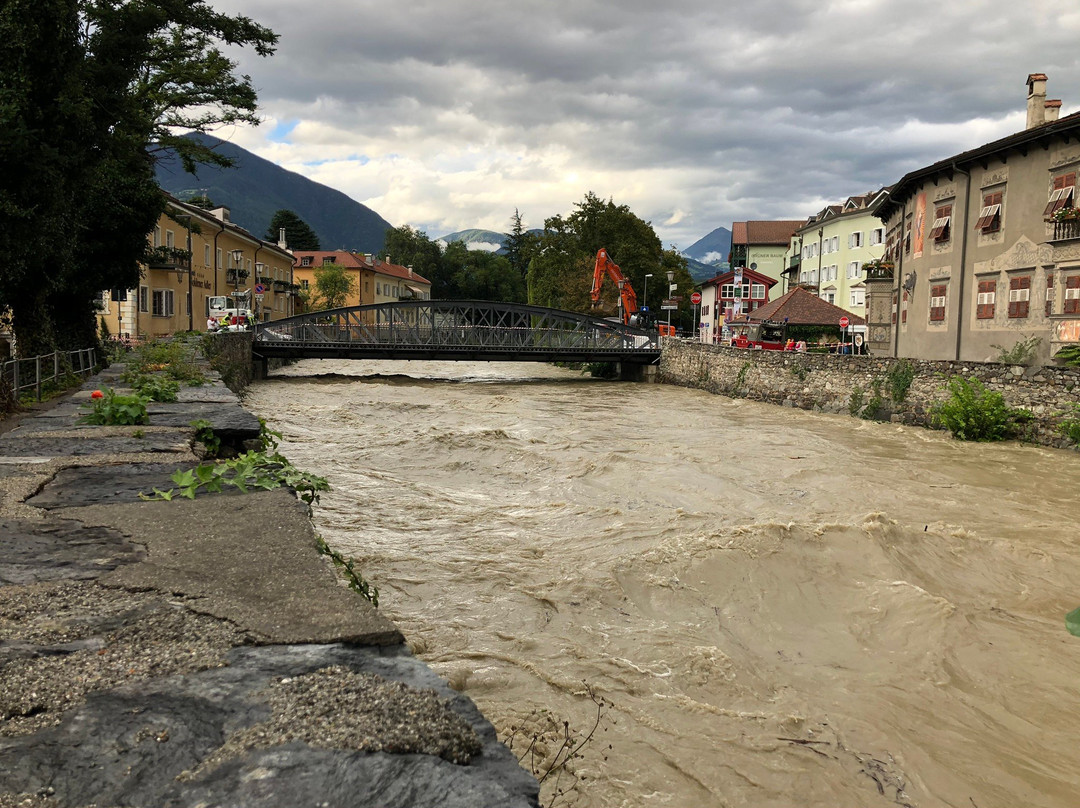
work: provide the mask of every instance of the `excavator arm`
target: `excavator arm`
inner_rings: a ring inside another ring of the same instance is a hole
[[[597,253],[592,286],[590,293],[593,309],[599,305],[602,285],[605,275],[615,283],[619,291],[621,302],[621,313],[624,324],[628,323],[631,316],[639,310],[635,291],[618,266],[609,257],[606,249],[602,248]]]

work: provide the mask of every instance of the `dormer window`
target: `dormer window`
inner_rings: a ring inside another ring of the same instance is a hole
[[[308,267],[306,266],[311,266],[312,262],[312,257],[306,256],[301,258],[301,266]]]

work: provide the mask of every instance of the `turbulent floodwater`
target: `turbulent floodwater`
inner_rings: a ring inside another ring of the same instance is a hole
[[[1065,633],[1063,615],[1080,603],[1080,455],[1017,445],[966,445],[943,434],[728,399],[681,388],[596,381],[546,365],[306,361],[254,386],[247,404],[284,433],[283,451],[297,465],[328,477],[333,487],[316,510],[317,527],[332,545],[355,558],[381,591],[382,611],[398,624],[419,656],[474,700],[503,736],[541,709],[586,733],[597,715],[582,682],[613,703],[594,739],[560,785],[577,806],[941,806],[998,808],[1080,805],[1080,639]]]

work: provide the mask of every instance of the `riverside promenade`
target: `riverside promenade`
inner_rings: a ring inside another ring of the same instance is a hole
[[[520,767],[473,704],[410,654],[399,631],[365,599],[347,588],[328,558],[319,554],[306,506],[289,490],[200,494],[193,500],[142,501],[138,493],[171,488],[171,473],[199,465],[192,421],[204,418],[225,443],[240,446],[259,435],[259,422],[220,381],[181,390],[179,403],[150,405],[147,427],[104,427],[77,424],[91,391],[105,384],[122,392],[121,367],[114,366],[50,409],[24,417],[0,436],[0,807],[325,806],[512,808],[538,805],[538,783]]]

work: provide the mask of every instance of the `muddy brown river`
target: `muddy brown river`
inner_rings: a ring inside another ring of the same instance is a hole
[[[1035,447],[963,444],[941,433],[733,400],[675,387],[598,381],[542,364],[310,361],[282,370],[253,387],[247,405],[284,433],[283,451],[296,465],[326,476],[333,487],[315,510],[316,528],[380,587],[382,611],[397,623],[418,655],[474,701],[505,737],[513,727],[539,728],[547,716],[587,734],[598,713],[586,687],[610,702],[594,737],[563,773],[554,796],[554,774],[545,782],[545,800],[575,806],[758,806],[1007,808],[1080,805],[1080,639],[1065,632],[1063,616],[1080,603],[1080,454]],[[538,761],[558,747],[548,738],[536,749]]]

